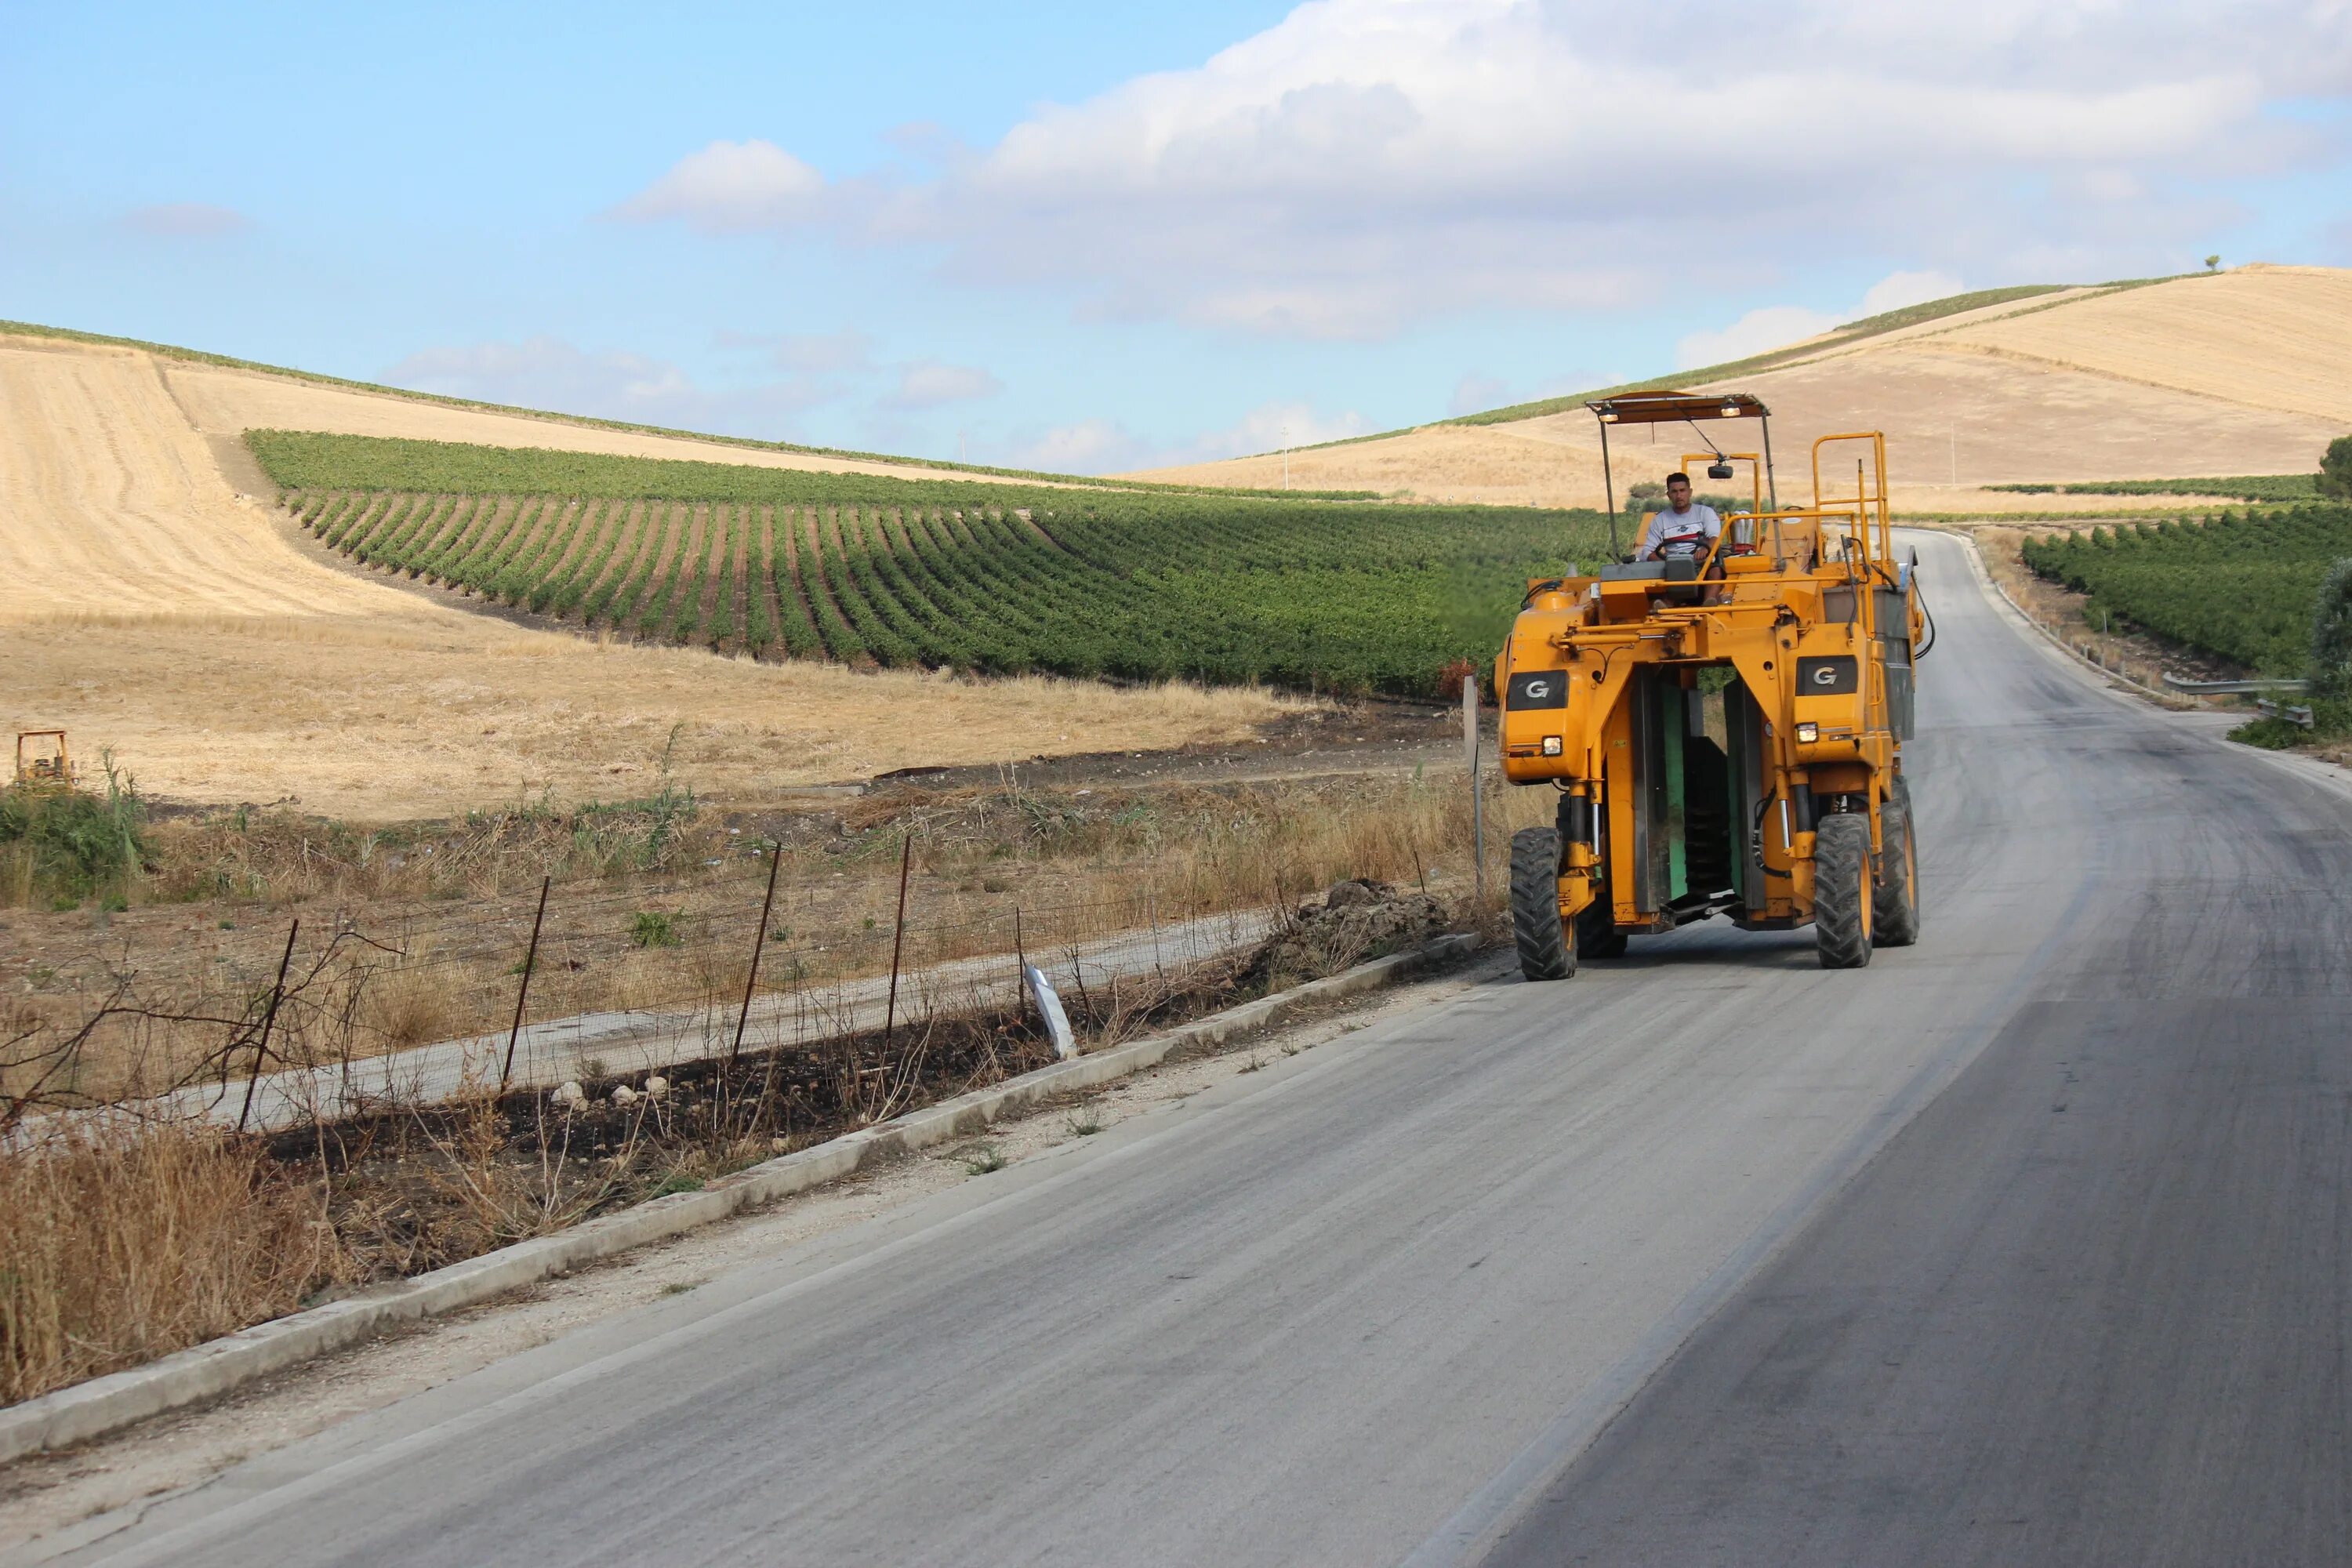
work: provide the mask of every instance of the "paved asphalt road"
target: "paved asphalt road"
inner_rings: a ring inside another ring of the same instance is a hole
[[[1349,1563],[2320,1563],[2352,1557],[2347,1268],[2352,1268],[2352,802],[2327,784],[2213,743],[2210,726],[2140,710],[2093,689],[1983,600],[1957,544],[1920,542],[1943,638],[1926,670],[1915,768],[1928,902],[1925,942],[1852,973],[1820,971],[1810,938],[1697,926],[1554,987],[1493,979],[1185,1102],[341,1426],[126,1520],[74,1560],[192,1564]]]

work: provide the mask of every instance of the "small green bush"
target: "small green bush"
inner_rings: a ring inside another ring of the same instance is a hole
[[[683,935],[680,926],[682,912],[642,910],[633,914],[630,934],[632,942],[639,948],[675,947],[682,944]]]
[[[2227,739],[2262,749],[2279,751],[2290,750],[2309,739],[2311,732],[2284,717],[2263,717],[2236,726],[2228,732]]]
[[[2315,698],[2310,703],[2314,723],[2308,730],[2281,715],[2262,717],[2239,725],[2228,732],[2228,739],[2264,749],[2285,750],[2352,735],[2352,700]]]
[[[120,899],[129,881],[146,863],[145,813],[134,784],[119,777],[110,763],[104,795],[82,790],[12,786],[0,792],[0,852],[29,859],[32,885],[74,905],[89,893],[108,889]]]

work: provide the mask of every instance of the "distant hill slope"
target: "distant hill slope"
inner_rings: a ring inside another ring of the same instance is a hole
[[[710,458],[813,484],[845,463],[373,394],[87,340],[0,333],[0,731],[62,726],[91,766],[108,755],[154,795],[199,803],[272,802],[371,820],[450,813],[554,792],[569,801],[640,795],[669,766],[698,790],[733,798],[919,764],[957,765],[1094,750],[1139,750],[1236,738],[1285,706],[1265,692],[1032,679],[981,683],[807,662],[757,663],[677,647],[606,647],[566,632],[529,629],[461,607],[462,601],[352,567],[299,534],[239,434],[265,417],[321,428],[439,429],[478,443],[495,429],[517,447]],[[908,475],[934,483],[975,478],[908,465]]]
[[[485,403],[310,373],[177,346],[17,321],[0,321],[0,347],[67,347],[153,365],[159,380],[180,400],[186,417],[207,436],[236,437],[248,428],[300,428],[339,433],[740,463],[831,471],[1096,483],[1091,479],[706,434]]]
[[[1842,331],[1732,366],[1662,376],[1645,384],[1752,391],[1772,407],[1775,454],[1784,498],[1807,492],[1807,445],[1819,434],[1866,427],[1887,431],[1898,505],[1912,510],[2009,511],[2115,506],[2114,498],[2026,496],[1982,490],[1990,484],[2310,471],[2327,441],[2352,427],[2352,270],[2252,265],[2233,271],[2152,282],[1961,299]],[[1603,494],[1597,430],[1580,396],[1290,454],[1294,484],[1409,491],[1426,500],[1596,506]],[[1690,431],[1658,430],[1612,441],[1618,484],[1661,477],[1699,443]],[[1260,486],[1281,482],[1280,454],[1131,475],[1147,479]]]

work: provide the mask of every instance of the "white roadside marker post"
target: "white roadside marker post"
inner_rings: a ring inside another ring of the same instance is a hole
[[[1480,772],[1481,761],[1477,683],[1475,674],[1464,676],[1462,692],[1465,752],[1470,776],[1474,818],[1475,892],[1479,904],[1484,909],[1486,898],[1483,817],[1483,793]]]

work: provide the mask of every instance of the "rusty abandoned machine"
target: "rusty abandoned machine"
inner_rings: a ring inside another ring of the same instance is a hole
[[[1883,433],[1829,435],[1812,444],[1813,504],[1778,507],[1766,407],[1752,396],[1643,392],[1597,401],[1614,556],[1616,512],[1608,443],[1612,426],[1687,423],[1709,448],[1683,458],[1720,481],[1748,465],[1754,504],[1724,518],[1720,539],[1684,559],[1626,562],[1532,582],[1496,667],[1504,772],[1511,783],[1558,790],[1557,826],[1522,829],[1512,840],[1510,903],[1520,966],[1531,981],[1568,978],[1581,956],[1615,956],[1633,934],[1664,932],[1720,913],[1749,931],[1812,927],[1824,967],[1862,967],[1876,946],[1909,945],[1921,929],[1916,843],[1902,751],[1913,730],[1915,668],[1934,637],[1911,560],[1895,561],[1887,499]],[[1725,452],[1703,432],[1706,421],[1759,420],[1761,453]],[[1822,469],[1854,455],[1851,494],[1842,476]]]

